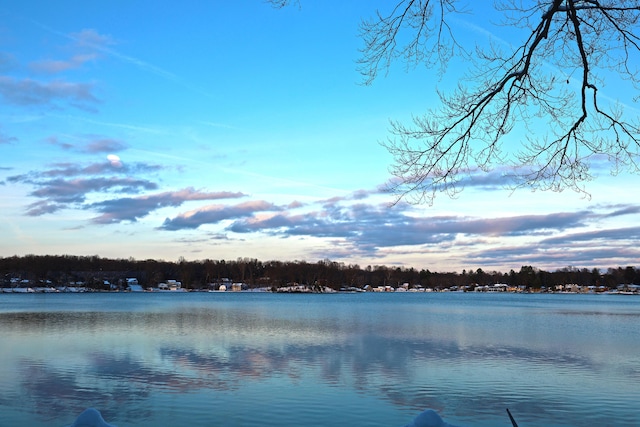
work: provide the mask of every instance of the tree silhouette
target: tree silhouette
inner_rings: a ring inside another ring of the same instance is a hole
[[[602,160],[613,174],[625,170],[635,173],[640,171],[640,125],[637,118],[628,114],[623,104],[612,100],[617,94],[604,92],[615,81],[617,93],[639,94],[640,82],[637,66],[640,62],[640,39],[635,31],[640,17],[640,0],[505,0],[493,4],[503,18],[501,24],[519,32],[521,39],[508,41],[496,40],[486,48],[460,44],[451,24],[453,17],[473,12],[463,8],[458,0],[396,0],[388,12],[377,11],[373,18],[362,21],[360,28],[364,44],[358,64],[365,84],[372,84],[381,70],[387,72],[391,64],[399,60],[410,66],[423,64],[444,74],[448,62],[455,57],[463,59],[469,68],[452,93],[439,92],[440,105],[415,118],[409,123],[391,121],[391,134],[383,144],[393,156],[391,190],[401,199],[416,203],[432,203],[436,193],[443,192],[453,196],[480,171],[503,173],[506,186],[558,191],[569,189],[588,195],[585,184],[595,177],[593,165]],[[272,0],[273,6],[282,7],[298,1]],[[487,7],[483,1],[475,7]]]

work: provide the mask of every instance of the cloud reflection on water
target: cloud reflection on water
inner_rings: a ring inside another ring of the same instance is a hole
[[[507,406],[521,413],[546,414],[550,409],[563,410],[562,389],[546,390],[536,384],[546,384],[553,375],[589,378],[602,369],[600,362],[570,348],[560,351],[555,348],[508,345],[498,341],[481,345],[467,339],[469,332],[460,333],[458,324],[444,331],[425,333],[431,329],[400,328],[394,336],[392,323],[372,327],[368,322],[347,324],[295,316],[286,317],[249,312],[191,308],[174,312],[110,312],[0,313],[0,329],[6,332],[6,342],[20,343],[28,335],[40,337],[51,345],[46,354],[39,354],[26,344],[19,358],[6,360],[18,368],[18,393],[24,403],[32,406],[42,419],[53,419],[63,414],[75,415],[88,406],[99,406],[106,419],[123,418],[134,422],[154,418],[152,400],[161,394],[216,393],[236,392],[254,384],[276,380],[292,386],[310,382],[312,391],[315,383],[351,390],[356,394],[371,396],[417,412],[427,407],[439,410],[452,406],[450,401],[457,400],[459,410],[479,414]],[[11,393],[0,387],[0,402],[11,401]],[[476,366],[485,372],[477,377]]]

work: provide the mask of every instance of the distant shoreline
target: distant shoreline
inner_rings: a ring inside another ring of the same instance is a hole
[[[190,289],[166,290],[155,288],[134,291],[130,290],[103,290],[79,287],[30,287],[0,288],[0,294],[85,294],[89,293],[104,294],[176,294],[199,293],[232,294],[270,293],[277,294],[345,294],[368,293],[459,293],[482,294],[525,294],[594,295],[605,295],[640,296],[639,290],[622,291],[618,290],[588,291],[516,290],[487,291],[483,290],[452,290],[446,289],[436,290],[423,288],[418,290],[414,288],[407,290],[403,288],[388,290],[381,290],[345,289],[335,290],[329,287],[320,290],[298,285],[294,287],[286,287],[274,289],[268,287],[238,290],[222,290]]]

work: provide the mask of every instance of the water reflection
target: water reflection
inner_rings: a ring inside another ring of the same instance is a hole
[[[17,399],[42,420],[57,420],[76,415],[89,406],[98,406],[107,420],[127,420],[126,425],[144,424],[158,420],[159,403],[173,398],[172,405],[188,405],[202,394],[204,400],[220,399],[233,402],[238,393],[259,394],[265,385],[299,389],[300,399],[307,405],[327,393],[345,391],[403,409],[409,418],[428,406],[446,414],[451,421],[484,420],[486,426],[504,417],[504,407],[509,407],[523,424],[533,425],[579,409],[591,419],[606,423],[628,400],[621,399],[640,378],[636,355],[612,365],[592,353],[581,351],[582,346],[538,345],[536,340],[504,339],[505,334],[521,334],[523,329],[496,331],[495,339],[487,338],[495,324],[492,318],[485,319],[484,328],[466,311],[464,321],[416,319],[416,314],[422,307],[409,307],[412,323],[370,323],[366,309],[343,318],[331,313],[313,315],[307,306],[304,313],[258,307],[179,307],[165,311],[43,312],[0,313],[0,327],[11,350],[3,350],[4,369],[0,371],[0,387],[0,410]],[[607,413],[579,406],[605,398],[612,407]],[[618,425],[624,425],[630,415],[618,413]],[[573,419],[556,425],[587,425]],[[238,409],[248,404],[238,399]],[[481,329],[481,340],[472,332]]]

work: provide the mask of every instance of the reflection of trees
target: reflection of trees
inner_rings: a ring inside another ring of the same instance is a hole
[[[215,375],[226,380],[225,384],[238,386],[245,381],[260,381],[275,377],[298,378],[308,376],[317,376],[328,385],[352,387],[356,392],[375,395],[385,391],[383,385],[387,383],[410,383],[412,378],[411,365],[412,354],[410,347],[402,344],[396,345],[381,337],[369,336],[355,342],[316,344],[305,344],[293,343],[278,347],[256,348],[244,346],[233,346],[227,349],[225,358],[215,354],[208,354],[192,349],[168,346],[159,350],[163,359],[170,361],[182,372],[196,373],[205,377]]]
[[[516,347],[504,347],[498,348],[481,346],[462,348],[452,341],[397,339],[373,335],[366,335],[354,340],[347,340],[339,343],[307,344],[292,343],[283,346],[260,349],[244,346],[231,346],[225,357],[188,348],[169,347],[161,348],[160,353],[164,359],[179,367],[176,371],[197,373],[205,376],[213,374],[236,386],[245,381],[262,381],[273,377],[300,376],[317,376],[329,386],[350,387],[357,393],[371,395],[391,402],[398,406],[422,411],[425,407],[443,408],[441,396],[456,396],[456,390],[451,390],[449,385],[436,382],[416,383],[425,380],[424,376],[417,376],[415,371],[425,366],[431,366],[435,370],[450,370],[471,360],[510,361],[519,365],[547,366],[553,370],[555,365],[570,366],[590,372],[595,368],[589,360],[567,354],[557,354]],[[512,399],[516,405],[527,399],[498,394],[491,390],[485,390],[484,403],[491,401],[499,406]],[[469,401],[464,408],[474,407],[477,396],[460,397]],[[555,404],[538,397],[536,405]],[[477,407],[482,411],[486,407]]]
[[[472,344],[462,345],[452,336],[413,324],[400,325],[390,321],[375,323],[375,316],[369,318],[366,313],[377,312],[376,304],[352,318],[343,313],[338,317],[327,307],[322,310],[327,319],[316,318],[320,313],[286,313],[273,309],[266,314],[262,306],[205,309],[200,307],[188,307],[176,312],[72,313],[0,313],[0,329],[21,336],[34,330],[41,335],[100,334],[108,330],[119,336],[137,331],[154,349],[156,358],[145,358],[119,348],[114,350],[92,349],[85,353],[83,366],[56,367],[62,361],[52,356],[51,361],[25,358],[20,363],[20,393],[26,397],[25,404],[36,408],[35,412],[46,418],[53,418],[65,413],[75,415],[88,406],[99,406],[106,419],[123,418],[133,421],[152,416],[148,403],[154,394],[173,393],[237,391],[251,383],[281,379],[289,383],[317,383],[388,401],[399,407],[420,411],[427,406],[438,409],[448,406],[446,399],[463,399],[465,409],[486,410],[475,405],[525,405],[526,397],[498,393],[491,388],[491,378],[478,385],[478,395],[458,397],[452,385],[441,381],[449,374],[455,377],[457,368],[470,363],[491,364],[506,362],[519,366],[534,366],[542,372],[555,370],[559,366],[591,373],[599,369],[589,359],[549,350],[541,351],[525,346],[491,346]],[[557,405],[548,398],[536,397],[536,405]],[[121,408],[127,408],[132,412],[124,415]],[[0,395],[0,402],[8,399]]]
[[[416,370],[424,366],[445,371],[470,360],[519,360],[518,365],[527,364],[541,366],[559,364],[592,371],[595,367],[587,360],[566,355],[537,352],[522,348],[460,347],[454,342],[424,339],[420,340],[365,335],[356,339],[320,344],[292,343],[275,347],[257,347],[233,345],[226,349],[224,356],[190,347],[165,346],[158,349],[163,366],[139,359],[130,354],[91,353],[86,356],[89,362],[86,368],[55,368],[42,361],[23,359],[20,364],[20,386],[28,402],[41,417],[53,419],[65,414],[76,415],[87,407],[99,405],[106,419],[124,418],[133,421],[150,417],[152,409],[145,404],[155,392],[184,393],[201,390],[220,391],[238,390],[246,382],[267,380],[275,377],[294,378],[317,377],[330,386],[353,388],[354,392],[388,400],[396,405],[418,411],[425,407],[444,408],[443,397],[455,395],[449,384],[443,384],[415,374]],[[512,407],[526,405],[526,399],[509,396],[486,389],[483,395],[455,397],[468,401],[463,407],[483,411],[482,405],[502,405],[513,400]],[[538,396],[536,406],[557,405]]]

